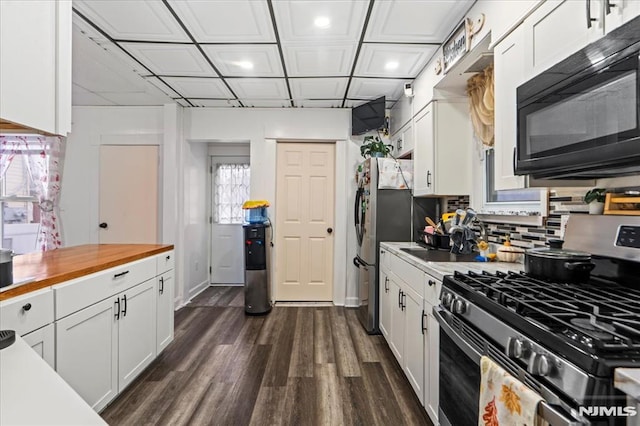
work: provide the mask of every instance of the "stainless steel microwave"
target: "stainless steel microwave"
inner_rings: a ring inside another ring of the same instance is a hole
[[[515,157],[515,174],[530,175],[535,178],[596,178],[640,174],[640,17],[607,35],[517,88],[518,134]]]

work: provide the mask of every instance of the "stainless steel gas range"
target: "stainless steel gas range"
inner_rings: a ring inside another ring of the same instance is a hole
[[[625,425],[628,415],[635,411],[626,409],[626,396],[613,388],[613,372],[616,367],[640,367],[640,217],[585,216],[571,217],[565,236],[565,247],[591,252],[595,267],[587,283],[572,284],[536,279],[523,273],[458,273],[444,278],[440,305],[434,308],[434,313],[440,324],[440,405],[439,420],[442,425],[475,425],[478,421],[478,404],[480,377],[479,360],[482,355],[486,355],[543,397],[545,401],[538,406],[538,415],[554,426],[577,425]],[[601,417],[589,415],[596,411],[589,407],[606,407],[613,410],[599,410],[609,414]]]

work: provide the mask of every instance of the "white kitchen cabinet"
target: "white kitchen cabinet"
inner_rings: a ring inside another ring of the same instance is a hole
[[[0,118],[31,128],[48,133],[66,135],[71,129],[71,53],[72,9],[70,0],[44,1],[28,1],[9,0],[0,2],[0,72]]]
[[[602,0],[604,9],[605,32],[608,33],[634,18],[640,15],[640,1],[636,0]],[[607,1],[609,4],[609,13],[607,13],[606,7]]]
[[[403,307],[405,315],[404,328],[404,371],[419,400],[423,403],[424,391],[424,340],[425,336],[423,328],[423,320],[424,306],[422,297],[409,288],[405,288],[403,296]]]
[[[404,338],[405,316],[402,307],[403,289],[398,281],[394,278],[390,278],[389,285],[392,305],[391,314],[391,321],[388,344],[397,360],[400,366],[404,366]]]
[[[434,101],[430,103],[414,117],[415,136],[413,157],[414,163],[414,196],[428,196],[465,195],[471,193],[471,155],[467,155],[472,148],[473,139],[467,99],[449,101]]]
[[[379,327],[382,334],[388,340],[391,324],[392,302],[390,283],[390,280],[385,270],[381,270],[379,279],[380,285],[379,294],[380,298],[379,309]]]
[[[411,123],[407,123],[404,127],[397,132],[392,138],[393,152],[395,157],[404,157],[414,149],[414,140],[413,129]]]
[[[516,90],[518,86],[525,82],[526,77],[525,64],[524,27],[521,25],[494,47],[494,95],[495,133],[494,150],[495,158],[494,181],[496,190],[516,189],[525,188],[525,181],[523,176],[516,176],[514,167],[517,136],[517,109]]]
[[[118,392],[120,392],[130,384],[137,375],[141,372],[152,362],[156,355],[156,286],[155,280],[149,280],[124,292],[120,297],[121,312],[118,324]]]
[[[53,324],[48,324],[48,325],[24,335],[22,337],[29,346],[42,358],[48,363],[51,368],[55,369],[55,333]]]
[[[439,341],[440,331],[439,324],[433,315],[433,306],[425,301],[425,322],[426,328],[424,342],[424,375],[425,379],[423,404],[429,416],[434,424],[438,424],[439,390]]]
[[[156,337],[155,280],[149,280],[123,292],[56,321],[56,364],[58,373],[97,411],[101,410],[139,374],[156,356]]]
[[[118,393],[118,320],[120,309],[120,296],[104,300],[60,320],[56,321],[56,371],[95,411],[99,411],[107,405]]]
[[[547,0],[524,21],[525,43],[525,48],[527,52],[525,67],[528,79],[538,74],[601,37],[604,33],[604,23],[602,17],[602,9],[603,5],[601,1],[571,0]],[[592,19],[589,27],[587,23],[587,5],[590,5],[589,15]]]
[[[159,354],[173,341],[174,335],[174,272],[172,268],[158,277],[156,281],[157,285],[155,291],[157,299],[156,303],[157,307],[156,340],[156,353]]]

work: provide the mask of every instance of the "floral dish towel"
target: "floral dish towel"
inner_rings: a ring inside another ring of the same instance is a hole
[[[481,377],[478,426],[531,426],[543,424],[537,417],[537,405],[543,398],[511,375],[488,357],[482,355],[481,362]]]

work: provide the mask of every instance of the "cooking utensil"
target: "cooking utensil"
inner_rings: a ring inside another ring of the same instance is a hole
[[[439,228],[437,224],[428,216],[426,216],[425,219],[426,223],[433,227],[435,233],[436,232],[441,234],[443,233]]]
[[[465,214],[465,211],[461,209],[457,209],[455,213],[454,225],[459,226],[462,218]]]
[[[474,219],[477,215],[475,211],[473,209],[469,208],[466,211],[464,219],[462,223],[462,226],[468,226]]]
[[[4,249],[0,249],[0,287],[4,287],[13,284],[13,274],[12,272],[13,266],[12,262],[13,254],[12,250]]]
[[[452,213],[446,213],[442,214],[442,217],[441,217],[443,221],[447,221],[455,217],[455,212],[450,212]]]
[[[589,280],[591,271],[596,267],[591,261],[591,254],[585,252],[562,249],[563,240],[549,240],[549,247],[532,249],[525,251],[525,272],[533,277],[561,282],[581,283]]]

